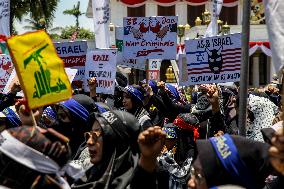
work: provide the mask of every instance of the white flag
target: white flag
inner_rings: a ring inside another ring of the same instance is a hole
[[[284,49],[284,1],[282,0],[266,0],[264,1],[265,5],[265,15],[266,23],[268,31],[268,35],[270,43],[270,46],[272,54],[272,58],[275,69],[278,73],[283,67],[284,61],[284,53],[283,55]]]
[[[10,0],[0,0],[0,34],[7,36],[10,36]]]
[[[217,21],[222,8],[223,2],[223,0],[213,0],[213,7],[212,11],[213,13],[212,15],[210,24],[209,24],[205,33],[205,37],[212,37],[218,35],[218,25]]]
[[[110,36],[109,32],[110,12],[110,1],[108,0],[92,0],[93,15],[94,23],[94,29],[96,45],[96,48],[109,48],[110,46]]]

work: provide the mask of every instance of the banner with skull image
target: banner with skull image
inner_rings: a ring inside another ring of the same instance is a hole
[[[181,70],[188,73],[188,83],[191,85],[199,84],[214,83],[234,82],[240,80],[241,56],[241,33],[227,35],[211,37],[198,39],[189,40],[185,41],[186,54],[187,60],[187,70]]]

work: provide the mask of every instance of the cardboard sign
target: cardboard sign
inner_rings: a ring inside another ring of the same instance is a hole
[[[103,50],[90,51],[87,55],[87,60],[86,64],[85,75],[86,79],[89,79],[93,77],[96,77],[97,82],[97,86],[96,91],[98,93],[110,94],[114,94],[115,81],[116,73],[116,62],[117,50],[115,49],[101,49]]]
[[[77,41],[75,42],[66,42],[54,43],[54,45],[56,49],[58,55],[64,62],[65,67],[69,68],[73,68],[78,70],[76,77],[75,76],[74,81],[83,81],[84,79],[85,66],[87,50],[88,49],[87,42],[88,41]]]
[[[0,92],[2,92],[8,80],[13,69],[13,64],[11,59],[9,55],[1,54],[0,55]]]
[[[126,67],[142,70],[145,70],[146,62],[146,60],[138,59],[130,59],[123,56],[124,47],[123,46],[123,27],[116,27],[115,33],[116,38],[117,56],[117,65],[120,65]]]
[[[32,32],[17,36],[12,37],[7,40],[7,44],[18,76],[20,81],[21,86],[28,102],[28,105],[31,109],[40,107],[51,104],[68,99],[72,96],[72,92],[70,83],[64,69],[64,65],[62,60],[58,56],[51,40],[48,34],[44,31],[38,31],[36,32]]]
[[[123,40],[124,45],[124,49],[123,53],[125,58],[132,59],[176,59],[177,28],[177,20],[178,20],[176,16],[163,16],[159,17],[128,17],[124,18],[123,22],[124,30],[124,36]]]
[[[187,64],[188,77],[190,85],[210,83],[214,83],[233,82],[240,80],[241,56],[241,33],[226,35],[185,41],[186,48]]]

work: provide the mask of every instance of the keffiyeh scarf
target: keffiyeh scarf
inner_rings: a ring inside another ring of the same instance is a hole
[[[161,168],[169,173],[169,188],[174,189],[187,189],[187,183],[190,176],[190,169],[192,162],[193,158],[192,157],[188,157],[181,166],[177,164],[175,160],[174,159],[174,153],[171,151],[169,151],[164,153],[159,157],[158,158],[158,162]]]

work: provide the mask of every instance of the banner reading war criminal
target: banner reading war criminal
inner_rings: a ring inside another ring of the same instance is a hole
[[[116,41],[117,53],[117,65],[122,65],[123,67],[127,67],[141,70],[145,70],[145,68],[146,60],[140,59],[128,59],[123,56],[124,47],[123,46],[123,27],[116,27],[115,32]]]
[[[240,80],[241,56],[241,33],[228,35],[212,37],[190,40],[185,41],[187,62],[187,70],[181,70],[183,71],[187,71],[188,75],[188,81],[189,85],[212,83],[234,82]]]
[[[116,62],[117,50],[115,49],[105,49],[101,50],[91,51],[87,54],[87,60],[86,64],[85,75],[86,79],[89,79],[93,77],[96,77],[97,83],[96,92],[99,93],[110,94],[114,94],[115,81],[116,73]]]
[[[124,36],[123,41],[124,45],[124,49],[123,53],[125,58],[130,59],[176,59],[177,28],[177,20],[178,20],[176,16],[163,16],[159,17],[128,17],[124,18],[123,22],[124,30]]]
[[[71,90],[71,86],[68,78],[65,72],[63,62],[58,56],[51,40],[49,36],[46,32],[42,31],[38,31],[36,32],[32,32],[10,38],[7,41],[11,57],[12,57],[24,94],[27,99],[29,108],[33,109],[57,102],[65,100],[71,97],[72,93]]]

